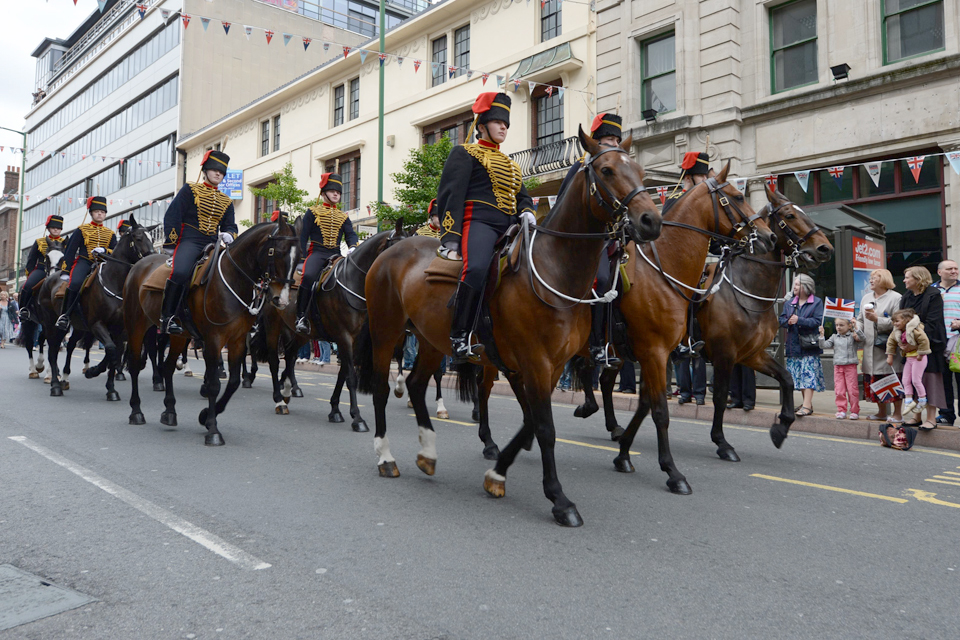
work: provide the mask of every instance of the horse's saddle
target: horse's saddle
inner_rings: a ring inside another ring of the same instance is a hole
[[[515,224],[510,227],[497,241],[494,246],[493,257],[488,269],[484,298],[488,300],[499,286],[503,274],[509,266],[515,265],[520,258],[516,253],[520,245],[515,241],[518,237],[520,226]],[[424,271],[426,282],[431,283],[438,283],[457,284],[460,280],[463,264],[462,260],[452,260],[438,250],[437,257],[433,259]]]
[[[86,277],[80,289],[81,294],[90,287],[91,284],[101,266],[98,262]],[[54,297],[56,299],[60,299],[64,298],[69,283],[65,281],[61,281],[55,292]]]
[[[343,259],[343,255],[333,257],[327,264],[322,271],[318,280],[321,286],[327,281],[334,272],[336,265]]]
[[[163,292],[167,281],[172,271],[172,258],[168,258],[167,260],[147,276],[142,285],[143,289]],[[212,244],[205,248],[203,253],[194,268],[192,276],[189,282],[188,290],[206,282],[212,262],[211,256],[213,252],[214,246]]]

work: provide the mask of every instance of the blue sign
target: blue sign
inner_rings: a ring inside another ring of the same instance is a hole
[[[239,170],[227,169],[226,175],[218,186],[219,190],[234,200],[242,200],[243,196],[243,171]]]

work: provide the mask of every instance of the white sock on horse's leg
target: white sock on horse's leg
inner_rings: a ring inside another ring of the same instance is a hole
[[[421,426],[419,429],[419,441],[421,445],[420,455],[431,460],[437,460],[436,439],[436,431]]]
[[[390,451],[388,438],[385,436],[382,438],[376,437],[374,438],[375,452],[378,458],[378,466],[386,462],[395,462],[395,459]]]
[[[438,418],[447,419],[449,416],[449,414],[445,407],[444,402],[442,397],[437,400],[437,412],[436,414]]]

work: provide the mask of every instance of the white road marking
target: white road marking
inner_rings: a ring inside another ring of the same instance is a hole
[[[66,469],[166,526],[246,570],[259,570],[269,568],[271,564],[264,562],[252,555],[230,544],[209,532],[140,497],[132,492],[117,485],[101,477],[89,470],[22,436],[13,436],[8,438],[19,443]]]

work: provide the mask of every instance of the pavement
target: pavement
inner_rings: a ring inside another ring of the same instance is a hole
[[[791,431],[860,439],[876,440],[881,422],[865,420],[877,408],[873,403],[861,402],[861,418],[856,421],[835,419],[834,395],[830,390],[814,395],[814,414],[796,420],[791,427]],[[758,389],[755,410],[727,409],[724,418],[724,423],[766,428],[774,423],[780,410],[780,391],[771,389]],[[919,432],[915,445],[950,450],[960,451],[960,427],[939,425],[936,430]],[[674,418],[712,422],[714,411],[712,395],[708,390],[705,404],[697,406],[694,402],[679,405],[674,396],[669,396],[670,415]],[[634,412],[637,408],[639,397],[635,394],[613,392],[614,410]],[[584,392],[562,391],[555,389],[552,398],[553,404],[581,405],[584,400]],[[327,373],[337,373],[340,367],[335,363],[320,366],[309,363],[296,364],[297,369]],[[494,383],[493,394],[513,397],[513,391],[504,379]],[[443,380],[444,388],[456,389],[456,377],[448,373]],[[798,391],[795,398],[795,406],[799,407],[802,400]],[[596,399],[602,408],[603,400],[597,392]]]

